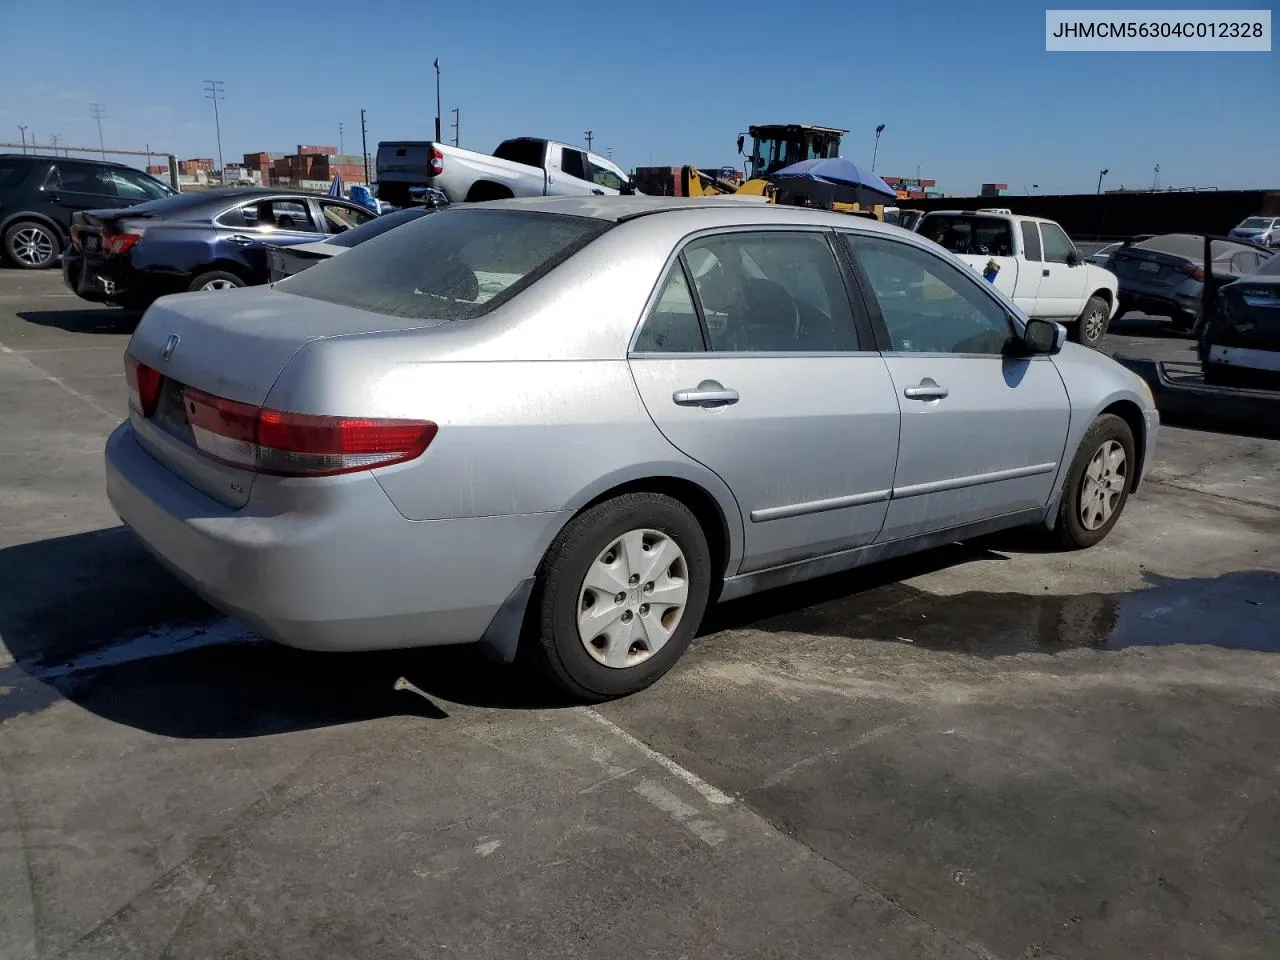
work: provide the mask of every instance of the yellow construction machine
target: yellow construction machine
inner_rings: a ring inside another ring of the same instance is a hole
[[[846,130],[807,124],[750,125],[746,134],[738,135],[738,152],[746,158],[747,175],[745,182],[739,183],[691,166],[680,167],[679,196],[709,196],[726,195],[763,197],[766,202],[799,205],[803,200],[780,193],[768,178],[779,169],[804,160],[838,157],[842,138]],[[882,204],[837,203],[831,203],[831,210],[884,221],[884,208]],[[750,153],[745,151],[750,136]]]

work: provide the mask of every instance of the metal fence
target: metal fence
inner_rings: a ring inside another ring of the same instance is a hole
[[[162,157],[167,161],[169,182],[175,190],[179,190],[177,160],[175,155],[148,149],[141,150],[68,146],[60,143],[52,144],[20,143],[0,143],[0,148],[40,156],[65,157],[69,158],[73,155],[90,155],[105,160],[120,157],[146,157],[145,166],[150,166],[153,159]],[[117,161],[135,165],[136,161]]]

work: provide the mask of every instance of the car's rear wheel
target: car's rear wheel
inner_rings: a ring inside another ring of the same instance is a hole
[[[15,266],[26,269],[45,269],[54,265],[62,249],[61,239],[53,228],[41,222],[28,220],[17,222],[5,230],[3,247],[6,257]]]
[[[667,672],[689,645],[703,617],[710,593],[712,570],[707,538],[693,513],[675,498],[639,491],[601,502],[571,520],[549,549],[539,574],[526,652],[552,681],[575,698],[596,701],[626,695],[647,687]]]
[[[1095,350],[1101,342],[1107,330],[1110,317],[1110,306],[1104,298],[1093,295],[1087,302],[1085,308],[1075,324],[1071,327],[1072,339]]]
[[[1057,521],[1056,531],[1061,545],[1069,550],[1092,546],[1104,539],[1118,521],[1132,487],[1136,465],[1135,443],[1132,431],[1124,419],[1112,414],[1104,414],[1093,423],[1077,450],[1068,474]]]
[[[212,271],[198,276],[193,280],[188,289],[190,292],[223,290],[232,289],[244,286],[245,282],[239,277],[229,272],[223,271]]]

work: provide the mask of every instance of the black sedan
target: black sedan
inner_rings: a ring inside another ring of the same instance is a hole
[[[267,243],[282,246],[323,240],[376,218],[370,210],[345,200],[297,192],[259,188],[255,189],[225,189],[188,193],[123,209],[90,210],[72,215],[71,246],[62,258],[64,281],[82,299],[141,309],[167,293],[225,289],[268,282]]]
[[[1217,302],[1205,321],[1199,338],[1199,351],[1206,381],[1215,384],[1253,385],[1280,388],[1280,254],[1271,257],[1253,274],[1227,284],[1219,290]]]

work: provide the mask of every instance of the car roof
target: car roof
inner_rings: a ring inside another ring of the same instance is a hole
[[[1204,244],[1204,236],[1196,234],[1160,234],[1129,246],[1164,253],[1198,261],[1203,260]],[[1244,250],[1260,250],[1258,246],[1243,242],[1225,238],[1211,237],[1211,249],[1216,260]]]
[[[877,228],[901,232],[900,228],[869,219],[815,208],[773,204],[729,195],[701,198],[650,196],[593,196],[571,197],[538,197],[455,204],[452,209],[470,208],[528,210],[589,218],[618,223],[656,215],[684,213],[701,210],[717,212],[717,223],[759,224],[771,222],[836,226],[856,222],[859,227]]]
[[[63,157],[40,154],[6,153],[0,153],[0,160],[8,161],[23,160],[32,162],[51,163],[70,160],[74,162],[91,164],[97,166],[124,169],[142,173],[138,168],[123,163],[85,157]]]
[[[994,208],[976,208],[974,209],[962,209],[932,210],[923,212],[925,216],[936,214],[951,216],[964,216],[1002,218],[1021,221],[1030,221],[1040,223],[1049,223],[1060,226],[1056,221],[1047,218],[1011,212],[1007,212],[1002,208],[999,212]]]

